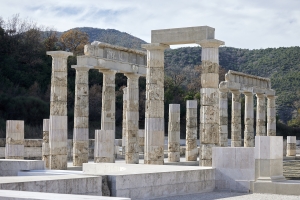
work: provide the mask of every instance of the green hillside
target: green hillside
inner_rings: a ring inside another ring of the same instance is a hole
[[[46,51],[53,50],[64,50],[59,43],[59,37],[62,33],[51,34],[34,26],[27,26],[26,30],[19,30],[15,27],[9,28],[1,21],[0,26],[0,138],[5,137],[5,120],[25,120],[25,138],[42,138],[42,120],[49,117],[49,108],[51,68],[52,57],[46,55]],[[292,113],[300,109],[300,47],[278,48],[272,48],[256,50],[239,49],[228,47],[220,47],[220,63],[221,67],[220,80],[224,79],[225,72],[230,69],[247,73],[272,78],[272,88],[276,90],[278,97],[278,105],[279,117],[284,123],[293,118]],[[168,103],[181,103],[182,128],[185,128],[185,100],[199,98],[200,81],[201,47],[188,47],[187,48],[169,49],[165,51],[165,119],[167,123]],[[94,138],[94,129],[100,129],[102,88],[102,74],[95,70],[89,70],[89,79],[90,95],[89,99],[90,115],[90,138]],[[88,33],[90,41],[97,40],[131,48],[139,48],[145,41],[126,33],[111,29],[85,28],[75,28]],[[75,70],[70,67],[76,64],[76,56],[68,58],[68,115],[69,137],[72,139],[75,78]],[[126,78],[121,74],[116,74],[116,113],[117,137],[121,137],[123,87],[126,86]],[[140,78],[140,128],[144,127],[145,109],[145,78]],[[281,124],[278,130],[287,134],[292,134],[286,125]],[[186,131],[182,131],[182,138]]]

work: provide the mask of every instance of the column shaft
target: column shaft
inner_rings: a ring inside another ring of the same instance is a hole
[[[98,70],[103,73],[103,79],[102,98],[102,104],[101,123],[101,130],[115,130],[115,76],[116,72],[111,70]]]
[[[236,90],[234,91],[232,91],[232,114],[231,131],[231,147],[241,147],[241,107],[240,96],[240,92]]]
[[[95,130],[95,141],[94,158],[94,162],[97,163],[113,163],[115,162],[114,147],[115,134],[114,130]]]
[[[188,100],[186,103],[186,110],[187,108],[186,115],[186,151],[185,155],[186,161],[197,161],[198,154],[197,141],[197,100]]]
[[[126,143],[126,117],[127,101],[127,87],[123,88],[123,112],[122,129],[122,154],[125,155]]]
[[[168,161],[171,162],[180,162],[180,104],[169,104],[169,114],[168,133]]]
[[[266,136],[266,132],[265,119],[266,118],[265,113],[266,113],[265,106],[265,95],[263,94],[256,94],[257,99],[257,103],[256,120],[256,136]]]
[[[274,96],[267,96],[267,136],[276,136],[276,105],[275,101],[276,97]]]
[[[89,96],[88,75],[89,67],[77,66],[72,66],[76,70],[75,89],[75,94],[74,115],[74,119],[73,142],[73,166],[82,166],[82,163],[88,163],[88,153],[89,145],[88,141],[89,137]]]
[[[199,162],[199,166],[212,166],[212,147],[217,146],[219,142],[219,136],[218,132],[219,128],[219,91],[218,87],[219,83],[219,46],[224,44],[224,42],[214,39],[209,40],[204,40],[199,42],[202,48],[202,56],[201,54],[202,66],[201,81],[202,87],[200,91],[201,95],[200,120],[200,137],[201,145],[200,143]]]
[[[125,74],[126,77],[127,75],[127,97],[126,118],[126,128],[125,133],[126,131],[126,136],[125,145],[126,143],[125,152],[125,160],[127,164],[138,164],[139,162],[139,147],[138,143],[139,121],[139,89],[138,84],[139,76],[135,74]]]
[[[73,54],[69,52],[59,51],[51,51],[46,53],[52,56],[52,66],[51,87],[50,108],[49,131],[50,162],[50,169],[61,169],[59,170],[67,169],[67,140],[68,130],[67,107],[67,57]]]
[[[245,92],[245,113],[244,122],[245,126],[244,135],[244,147],[254,147],[255,140],[254,139],[254,114],[253,97],[253,93],[247,92]]]
[[[45,162],[45,166],[48,170],[50,167],[50,155],[49,138],[49,119],[44,119],[43,122],[43,135],[42,152],[42,160],[46,161]]]
[[[164,50],[170,46],[162,44],[155,43],[153,44],[146,44],[141,46],[147,50],[147,62],[146,85],[146,102],[145,125],[145,145],[144,164],[158,164],[162,165],[164,162]]]
[[[286,156],[296,156],[296,136],[287,136],[287,143]]]
[[[226,90],[220,90],[219,93],[219,146],[222,147],[227,147],[228,145],[228,99],[227,95],[228,91]]]
[[[14,120],[7,120],[6,123],[6,136],[5,155],[5,159],[24,159],[24,121]]]

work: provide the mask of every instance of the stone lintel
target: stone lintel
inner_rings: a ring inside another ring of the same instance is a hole
[[[92,45],[86,45],[85,47],[85,51],[87,51],[90,46],[95,46],[103,49],[104,48],[108,48],[121,51],[137,54],[144,55],[148,54],[144,51],[142,51],[134,49],[127,48],[120,46],[113,45],[106,43],[98,41],[95,41],[90,44]]]
[[[207,39],[203,40],[197,41],[195,43],[199,44],[201,47],[206,48],[210,48],[214,47],[217,48],[222,45],[225,45],[225,42],[220,40],[214,39]]]
[[[169,45],[161,43],[151,43],[149,44],[142,44],[141,47],[147,50],[164,50],[170,47],[169,46]]]
[[[73,56],[73,53],[72,52],[60,51],[47,51],[46,53],[47,55],[51,55],[53,57],[60,57],[67,58],[69,56]]]
[[[214,35],[215,30],[214,28],[207,26],[199,26],[195,27],[191,27],[177,28],[168,29],[152,30],[151,33],[151,43],[161,43],[170,45],[181,44],[185,44],[196,43],[196,41],[208,39],[214,39],[215,33]]]
[[[73,65],[70,67],[78,71],[89,71],[89,70],[94,68],[91,66],[86,66],[88,65],[85,66]]]

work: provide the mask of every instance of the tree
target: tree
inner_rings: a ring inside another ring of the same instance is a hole
[[[74,55],[79,55],[83,54],[84,46],[85,45],[89,42],[89,36],[85,33],[75,29],[71,29],[73,30],[70,30],[61,35],[60,40],[61,46],[62,44],[62,49],[68,51],[73,52]]]

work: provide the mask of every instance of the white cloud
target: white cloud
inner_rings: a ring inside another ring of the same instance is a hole
[[[11,17],[13,14],[20,13],[21,18],[28,17],[39,24],[47,26],[53,27],[60,31],[64,31],[76,27],[82,27],[111,28],[126,32],[150,42],[151,30],[159,29],[207,25],[216,28],[216,38],[225,41],[226,45],[239,48],[261,48],[287,46],[300,46],[300,40],[299,36],[300,26],[300,1],[298,0],[232,0],[212,0],[208,1],[200,0],[153,0],[149,1],[133,0],[124,1],[124,0],[97,1],[93,0],[56,0],[46,1],[34,0],[28,1],[10,0],[10,1],[0,1],[1,15],[4,18]]]

